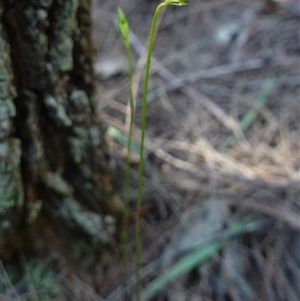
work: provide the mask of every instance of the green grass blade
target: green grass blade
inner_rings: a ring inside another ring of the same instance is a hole
[[[163,289],[166,285],[195,268],[203,264],[215,254],[220,251],[223,245],[224,240],[219,239],[200,246],[193,251],[188,254],[173,265],[171,266],[159,276],[152,281],[146,288],[143,292],[142,297],[143,300],[151,297]],[[232,226],[224,231],[224,237],[236,235],[242,231],[246,227],[249,222],[253,221],[254,216],[251,215],[244,219],[245,220],[235,222]]]
[[[176,279],[182,275],[183,275],[190,271],[194,268],[202,264],[206,261],[217,252],[221,249],[222,245],[221,241],[216,241],[204,247],[201,247],[201,249],[197,249],[189,254],[173,265],[168,269],[161,275],[155,279],[147,286],[142,295],[142,299],[146,299],[151,297],[155,294],[161,290],[168,284]]]
[[[240,122],[240,127],[242,131],[245,131],[249,129],[253,123],[257,116],[261,107],[266,104],[269,99],[269,96],[274,86],[276,80],[274,76],[269,76],[265,81],[262,90],[253,106],[242,118]],[[234,142],[236,140],[240,138],[240,134],[238,133],[234,133],[236,134],[231,134],[226,140],[224,143],[222,148],[230,148]]]
[[[268,97],[270,94],[275,83],[275,77],[271,76],[266,79],[261,92],[256,101],[253,108],[248,111],[244,116],[241,121],[240,125],[242,130],[247,130],[251,126],[258,114],[259,109],[264,105],[266,104],[269,99]]]

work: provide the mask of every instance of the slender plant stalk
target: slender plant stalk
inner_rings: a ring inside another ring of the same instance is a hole
[[[139,301],[141,300],[141,288],[140,271],[141,267],[140,260],[140,256],[141,252],[140,247],[140,211],[142,203],[143,174],[144,162],[144,143],[145,137],[147,102],[148,85],[149,79],[150,69],[152,52],[154,41],[156,23],[158,15],[162,7],[169,6],[169,5],[184,6],[186,5],[186,0],[167,0],[164,2],[159,4],[156,9],[153,17],[149,36],[148,49],[147,59],[145,67],[144,87],[143,91],[142,112],[141,132],[140,151],[140,158],[138,174],[138,189],[137,210],[135,228],[135,264],[136,286],[136,300]]]
[[[128,250],[128,239],[127,228],[129,212],[129,199],[130,177],[130,160],[131,148],[132,136],[133,120],[135,112],[134,100],[133,93],[133,65],[132,54],[129,40],[130,30],[126,17],[123,11],[118,7],[118,27],[121,34],[126,51],[127,55],[129,70],[129,86],[130,90],[129,101],[129,108],[130,112],[129,117],[129,125],[127,142],[127,146],[126,163],[125,172],[124,195],[124,209],[123,224],[121,236],[122,242],[121,244],[122,248],[122,257],[123,269],[124,285],[126,285],[127,274]]]

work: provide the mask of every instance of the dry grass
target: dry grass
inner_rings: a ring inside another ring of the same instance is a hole
[[[183,212],[195,204],[199,206],[206,198],[224,199],[229,205],[230,211],[236,219],[248,212],[256,212],[275,221],[274,227],[240,238],[235,254],[244,268],[243,280],[248,288],[247,300],[297,300],[297,294],[294,290],[289,270],[294,269],[299,273],[299,266],[288,267],[293,240],[299,240],[300,225],[299,221],[300,127],[299,39],[297,11],[292,9],[293,1],[285,2],[293,13],[283,9],[281,5],[266,5],[260,1],[194,1],[185,9],[168,9],[161,20],[154,51],[148,110],[146,147],[151,168],[146,170],[143,221],[143,265],[149,268],[143,279],[145,285],[161,272],[154,263],[167,246],[177,224],[182,221]],[[183,300],[225,300],[241,300],[243,296],[236,278],[226,274],[226,251],[205,265],[206,275],[202,269],[196,276],[184,279],[162,293],[154,300],[176,300],[169,294],[172,289]],[[140,88],[143,75],[144,49],[152,12],[156,4],[152,1],[124,1],[119,2],[127,14],[133,33],[132,46],[136,54],[136,72],[135,77],[137,108],[133,138],[138,145],[140,133]],[[106,123],[126,133],[125,121],[128,84],[126,73],[99,81],[99,96],[101,115]],[[115,3],[104,1],[95,6],[95,38],[98,49],[97,62],[109,57],[124,57],[121,40],[113,25]],[[254,107],[269,76],[276,79],[264,105],[257,108],[254,120],[243,130],[242,117]],[[123,167],[124,146],[109,140],[121,171]],[[135,167],[137,157],[132,157],[132,207],[134,212],[136,180]],[[111,269],[116,279],[110,286],[111,291],[119,284],[119,269],[114,265]],[[220,288],[211,280],[215,272],[217,278],[232,283]],[[238,137],[228,144],[228,139],[234,134]],[[129,284],[128,293],[132,294],[133,286]]]

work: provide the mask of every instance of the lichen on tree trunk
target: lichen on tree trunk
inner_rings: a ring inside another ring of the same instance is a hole
[[[95,113],[94,88],[94,77],[92,65],[93,46],[91,39],[91,0],[0,0],[0,15],[1,21],[0,44],[1,50],[0,69],[0,120],[1,124],[0,139],[0,150],[1,164],[0,168],[1,217],[0,228],[2,236],[1,243],[1,256],[8,256],[24,246],[30,236],[30,244],[42,244],[41,236],[52,239],[63,249],[71,244],[73,252],[66,254],[75,260],[82,259],[87,253],[92,254],[110,241],[115,227],[115,218],[122,212],[122,207],[115,197],[109,174],[107,149],[104,136],[104,130]]]

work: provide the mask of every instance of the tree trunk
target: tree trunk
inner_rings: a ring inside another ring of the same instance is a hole
[[[1,159],[0,178],[0,201],[1,256],[7,257],[29,244],[38,247],[49,241],[59,248],[69,258],[76,260],[87,258],[92,262],[94,254],[99,253],[102,247],[110,241],[115,227],[115,218],[122,211],[121,206],[115,197],[109,174],[107,148],[105,143],[103,126],[98,122],[94,97],[94,75],[92,65],[93,46],[91,39],[91,0],[0,0],[0,15],[1,21],[0,44],[1,52],[0,69],[0,155]]]

